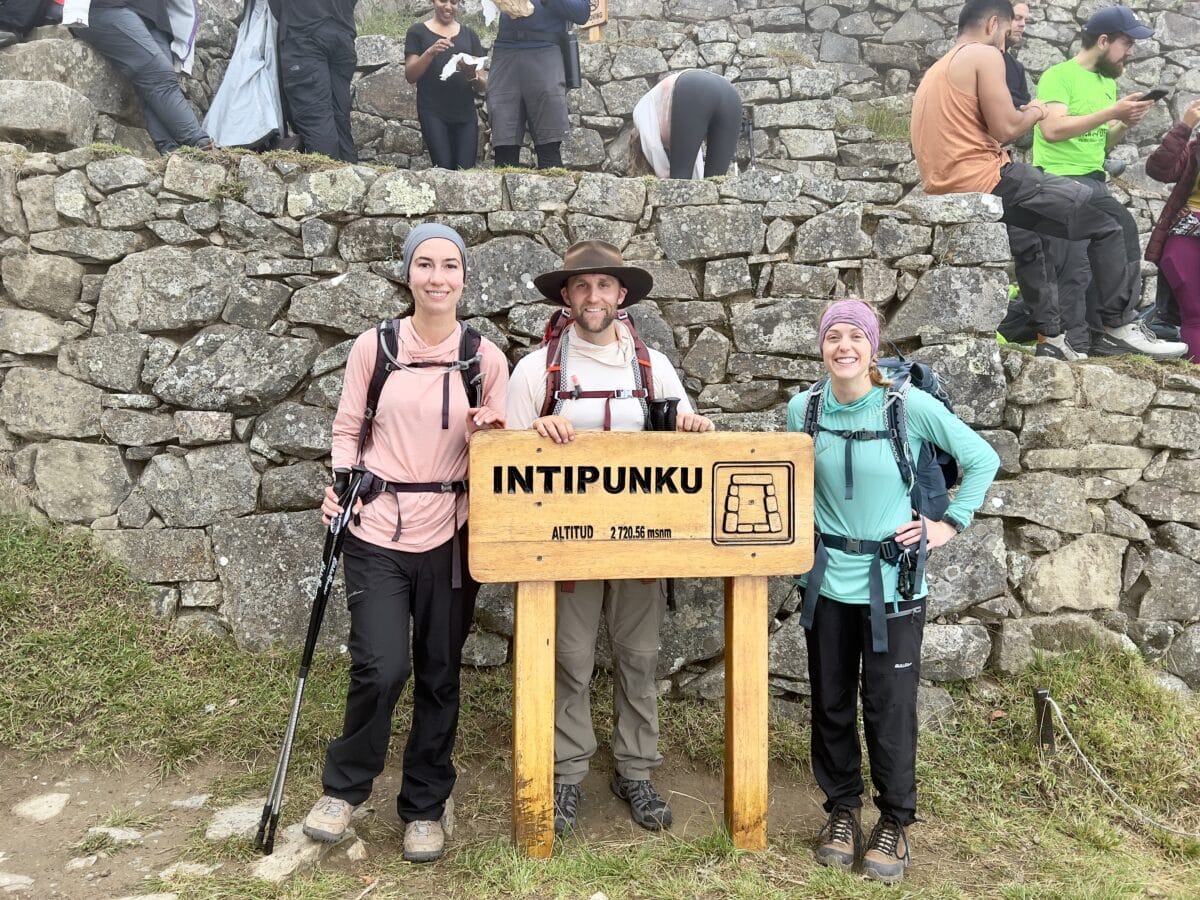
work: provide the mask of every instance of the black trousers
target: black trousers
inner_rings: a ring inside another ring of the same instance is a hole
[[[736,90],[725,78],[705,70],[689,70],[678,77],[674,86],[671,101],[671,138],[669,151],[670,177],[674,179],[689,179],[693,177],[697,155],[703,141],[706,151],[704,177],[725,175],[734,157],[742,119],[742,102]]]
[[[428,148],[433,166],[451,170],[459,170],[473,168],[476,162],[478,139],[478,124],[473,112],[471,120],[463,122],[449,122],[430,112],[419,112],[418,117],[423,137]]]
[[[1086,241],[1093,282],[1098,287],[1093,307],[1104,327],[1116,327],[1132,322],[1140,295],[1140,255],[1132,251],[1130,240],[1131,215],[1109,195],[1102,184],[1086,179],[1081,183],[1069,178],[1051,175],[1024,163],[1010,163],[1001,168],[1001,181],[991,192],[1002,199],[1004,210],[1002,221],[1007,225],[1070,241]],[[1041,277],[1045,283],[1057,282],[1055,274],[1048,269]],[[1136,228],[1133,224],[1132,238],[1136,241]]]
[[[925,613],[924,599],[900,603],[898,612],[888,614],[888,652],[876,653],[872,649],[868,604],[844,603],[821,596],[818,601],[812,629],[806,632],[812,699],[812,727],[811,750],[814,776],[826,796],[825,810],[861,808],[864,786],[861,770],[862,758],[857,729],[858,698],[861,689],[864,729],[876,806],[906,826],[916,819],[916,796],[917,694]]]
[[[351,131],[351,82],[357,63],[354,32],[329,25],[309,30],[287,29],[280,43],[281,80],[293,129],[303,139],[305,152],[319,153],[344,162],[357,162],[358,158]]]
[[[351,665],[343,734],[329,745],[323,776],[324,793],[357,805],[369,798],[374,778],[382,772],[392,730],[392,713],[409,674],[415,677],[412,721],[403,759],[403,781],[396,808],[402,821],[435,820],[441,816],[456,779],[452,756],[459,716],[461,652],[471,624],[478,587],[463,568],[463,589],[451,590],[452,541],[424,553],[409,553],[374,546],[349,534],[344,544],[343,564],[351,623],[349,646]],[[467,526],[460,531],[462,559],[467,560]],[[409,621],[412,625],[412,657],[409,653]]]

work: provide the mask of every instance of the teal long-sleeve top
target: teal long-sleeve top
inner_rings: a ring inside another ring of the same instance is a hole
[[[895,529],[912,518],[910,498],[887,440],[852,442],[853,499],[845,500],[844,438],[821,430],[814,439],[814,518],[817,531],[878,542],[895,536]],[[946,514],[966,527],[981,505],[1000,464],[996,452],[967,425],[930,394],[915,388],[908,391],[907,406],[908,437],[913,460],[917,460],[924,443],[930,441],[950,453],[963,471],[960,484]],[[868,575],[873,557],[828,549],[829,562],[820,590],[822,595],[845,603],[868,604]],[[877,386],[851,404],[840,404],[825,383],[821,425],[842,431],[885,430],[884,408],[885,390]],[[801,392],[788,403],[787,430],[801,432],[809,393]],[[885,601],[892,604],[899,603],[896,565],[881,565]],[[923,580],[914,596],[923,598],[928,592]],[[799,584],[806,584],[806,576],[798,577]]]

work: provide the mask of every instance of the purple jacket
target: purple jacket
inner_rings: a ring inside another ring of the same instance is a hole
[[[1179,122],[1166,132],[1160,145],[1146,161],[1146,172],[1149,177],[1161,182],[1174,185],[1164,208],[1151,233],[1145,255],[1147,261],[1158,263],[1161,258],[1167,235],[1180,210],[1186,206],[1187,199],[1195,188],[1200,162],[1200,139],[1190,139],[1192,131],[1185,123]]]

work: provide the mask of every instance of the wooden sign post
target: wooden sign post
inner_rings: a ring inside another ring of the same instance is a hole
[[[479,582],[517,582],[514,634],[513,841],[531,857],[549,857],[553,847],[553,797],[555,580],[724,576],[725,580],[726,695],[725,716],[725,820],[736,848],[766,848],[768,627],[767,576],[807,572],[812,562],[812,443],[799,433],[740,433],[586,432],[562,446],[531,432],[488,431],[473,435],[470,450],[470,570]]]

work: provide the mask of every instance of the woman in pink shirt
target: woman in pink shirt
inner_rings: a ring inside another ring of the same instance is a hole
[[[335,474],[360,461],[368,470],[358,511],[345,540],[343,568],[351,622],[349,645],[351,667],[343,734],[328,747],[323,777],[324,794],[304,821],[304,833],[320,841],[338,841],[346,832],[354,807],[366,800],[385,762],[394,707],[410,672],[415,678],[412,723],[404,755],[402,787],[397,801],[399,818],[406,823],[403,858],[414,862],[433,861],[443,853],[442,817],[456,777],[451,759],[458,721],[461,650],[471,625],[478,586],[467,573],[466,486],[469,435],[480,428],[503,428],[509,368],[501,351],[484,337],[478,347],[482,403],[470,404],[459,359],[462,328],[455,315],[465,281],[466,249],[458,233],[444,225],[420,224],[407,236],[402,260],[414,301],[412,315],[396,321],[394,349],[386,344],[379,328],[360,335],[349,353],[343,390],[332,430],[332,458]],[[390,367],[366,441],[359,448],[367,396],[378,353],[388,354]],[[329,487],[322,508],[326,522],[340,511],[335,492]],[[409,655],[409,620],[412,624],[412,659]]]

